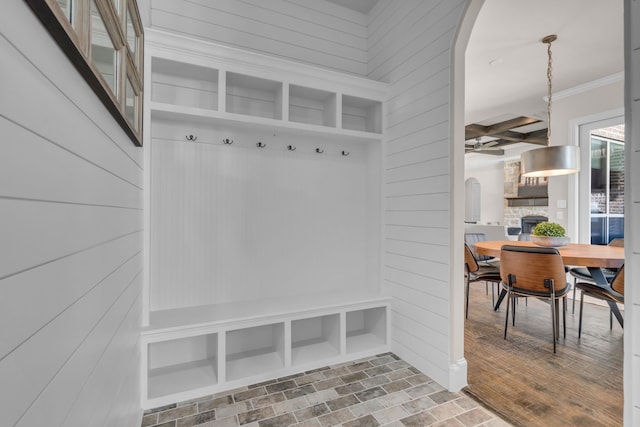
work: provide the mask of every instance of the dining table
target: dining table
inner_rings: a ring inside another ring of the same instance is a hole
[[[596,285],[605,287],[610,286],[603,272],[602,268],[612,269],[621,268],[624,264],[624,248],[620,247],[605,245],[598,245],[574,243],[570,243],[565,246],[557,248],[565,266],[582,266],[588,269]],[[488,240],[476,242],[473,246],[477,254],[499,258],[502,246],[506,245],[515,246],[536,247],[539,246],[530,241],[512,241],[508,240],[500,241],[491,241]],[[622,327],[623,323],[622,316],[616,303],[612,301],[607,301],[614,315]],[[507,292],[503,290],[500,295],[494,309],[498,310]]]

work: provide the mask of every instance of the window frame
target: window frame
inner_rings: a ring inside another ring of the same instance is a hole
[[[142,122],[143,100],[144,34],[137,3],[133,0],[117,0],[118,8],[113,4],[113,0],[72,0],[72,23],[55,0],[24,0],[45,27],[86,82],[135,145],[142,146]],[[99,13],[109,36],[113,42],[116,56],[115,87],[114,94],[91,57],[91,1],[95,1]],[[126,79],[131,80],[137,100],[134,116],[135,123],[130,123],[125,112],[126,103],[125,84]],[[135,56],[131,51],[127,39],[127,14],[131,17],[137,41]]]

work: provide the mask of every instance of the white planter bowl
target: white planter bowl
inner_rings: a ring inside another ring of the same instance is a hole
[[[537,245],[547,247],[562,247],[567,245],[570,241],[570,237],[555,237],[541,236],[531,235],[530,238],[531,242]]]

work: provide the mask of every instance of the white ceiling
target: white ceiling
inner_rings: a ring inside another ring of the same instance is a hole
[[[546,121],[547,104],[544,98],[547,93],[547,45],[540,41],[545,35],[556,34],[559,38],[551,45],[553,58],[552,79],[554,99],[558,99],[558,92],[613,76],[620,76],[623,71],[623,0],[486,0],[474,25],[466,54],[465,123],[490,124],[522,115],[536,117]],[[471,153],[465,156],[466,167],[478,167],[480,163],[490,163],[517,156],[523,151],[534,148],[528,144],[516,144],[506,149],[504,157]],[[547,127],[544,123],[537,128]]]
[[[467,49],[466,58],[466,107],[467,123],[474,123],[507,113],[521,114],[513,109],[513,105],[521,105],[524,114],[546,113],[546,104],[542,99],[547,93],[547,45],[540,42],[543,37],[550,34],[557,34],[558,39],[552,43],[554,93],[618,73],[623,71],[623,0],[486,0],[475,23]]]

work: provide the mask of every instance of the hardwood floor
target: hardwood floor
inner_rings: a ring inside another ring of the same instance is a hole
[[[514,426],[621,426],[623,413],[623,330],[614,318],[613,330],[609,328],[609,310],[605,307],[585,303],[582,336],[578,341],[579,298],[576,304],[576,314],[571,315],[571,299],[568,303],[566,339],[561,336],[555,355],[552,348],[550,305],[530,297],[527,305],[521,298],[517,307],[515,328],[509,323],[507,340],[503,340],[505,313],[504,304],[501,311],[495,312],[491,307],[491,289],[486,296],[484,283],[471,284],[469,316],[465,323],[465,354],[468,364],[468,386],[464,390]]]

